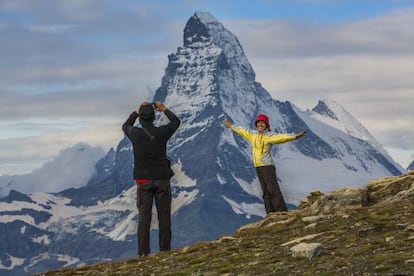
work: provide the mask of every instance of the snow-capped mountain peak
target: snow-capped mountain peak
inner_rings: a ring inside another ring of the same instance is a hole
[[[392,159],[380,143],[379,144],[376,140],[363,125],[348,112],[345,108],[335,101],[326,99],[324,100],[320,100],[316,106],[308,113],[314,118],[332,127],[342,131],[356,138],[367,142],[382,154],[388,158]],[[394,162],[398,166],[398,165]]]
[[[346,110],[342,106],[336,102],[332,100],[328,100],[320,100],[316,106],[312,110],[311,115],[315,118],[325,123],[346,133],[362,140],[366,140],[371,141],[375,140],[365,127],[359,122]]]

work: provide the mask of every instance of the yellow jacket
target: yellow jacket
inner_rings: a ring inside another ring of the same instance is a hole
[[[251,130],[233,125],[230,129],[251,143],[252,147],[252,155],[253,159],[254,167],[258,167],[270,165],[275,165],[271,155],[271,152],[273,144],[278,144],[288,142],[296,139],[296,135],[281,134],[273,133],[267,130],[261,134],[256,130]]]

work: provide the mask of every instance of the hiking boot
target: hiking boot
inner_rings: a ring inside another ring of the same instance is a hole
[[[138,258],[143,258],[149,255],[149,253],[140,253],[142,254],[138,254]]]

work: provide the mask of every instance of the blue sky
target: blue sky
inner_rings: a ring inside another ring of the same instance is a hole
[[[216,17],[224,17],[229,20],[236,19],[269,19],[306,20],[314,20],[321,23],[334,23],[350,21],[362,19],[390,11],[392,9],[398,9],[412,6],[412,1],[367,0],[359,1],[337,1],[333,0],[319,1],[293,0],[291,1],[257,1],[253,2],[248,0],[236,1],[206,1],[205,6],[206,10],[212,8],[217,10]]]
[[[79,142],[102,146],[105,150],[115,146],[122,137],[119,127],[127,116],[141,101],[151,99],[159,85],[168,61],[167,56],[181,46],[184,26],[195,11],[208,11],[238,37],[256,73],[257,80],[278,100],[290,101],[303,110],[314,107],[319,99],[329,99],[340,103],[373,134],[395,159],[405,167],[414,159],[414,115],[411,109],[414,99],[414,1],[403,0],[373,1],[319,0],[283,1],[194,1],[40,0],[36,1],[18,0],[0,0],[0,136],[0,174],[19,174],[29,172],[55,156],[62,150]]]

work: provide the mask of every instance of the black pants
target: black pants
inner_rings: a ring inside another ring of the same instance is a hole
[[[170,180],[156,180],[145,183],[137,184],[137,207],[139,211],[139,218],[137,235],[138,243],[138,255],[145,255],[150,253],[150,231],[152,211],[153,200],[155,197],[155,201],[158,215],[159,225],[159,247],[160,251],[170,250],[171,246],[171,200],[172,200],[170,184]]]
[[[263,193],[263,197],[266,213],[281,211],[287,211],[287,207],[284,199],[278,184],[276,174],[276,168],[272,164],[268,166],[256,167],[256,171],[260,182]]]

